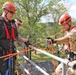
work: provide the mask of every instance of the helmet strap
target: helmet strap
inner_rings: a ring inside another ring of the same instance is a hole
[[[68,27],[68,31],[70,31],[71,27],[70,23],[69,25],[68,23],[69,29]]]
[[[10,12],[7,11],[5,15],[7,22],[9,20],[7,16],[7,14]]]

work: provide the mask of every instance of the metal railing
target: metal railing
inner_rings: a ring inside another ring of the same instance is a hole
[[[64,59],[58,57],[47,52],[43,50],[42,50],[30,45],[30,49],[31,48],[46,55],[49,56],[49,57],[61,62],[62,64],[62,75],[66,75],[66,69],[65,68],[67,64],[70,68],[71,67],[76,66],[76,64],[74,65],[73,66],[72,62],[64,61]],[[25,70],[27,69],[23,66],[22,65],[25,65],[24,60],[26,60],[31,63],[31,64],[45,75],[50,75],[46,72],[32,61],[24,55],[22,53],[21,55],[23,58],[23,64],[20,65],[22,66],[23,70],[28,74],[26,75],[32,75],[27,71],[29,70]],[[24,75],[25,75],[25,74],[24,73]]]

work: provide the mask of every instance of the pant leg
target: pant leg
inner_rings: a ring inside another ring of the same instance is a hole
[[[14,61],[12,56],[11,61],[10,68],[9,75],[15,75],[14,70],[15,72],[15,61]]]
[[[9,74],[8,75],[14,75],[14,72],[13,72],[13,66],[15,66],[15,65],[13,65],[13,63],[14,61],[12,61],[12,58],[9,58],[8,60],[4,61],[4,58],[3,59],[0,59],[0,73],[1,73],[1,75],[5,75],[7,73],[7,69]],[[10,62],[9,62],[9,59],[10,59]],[[8,63],[10,63],[8,64]],[[9,64],[11,64],[9,65]],[[2,56],[2,55],[1,55]]]
[[[12,67],[13,65],[13,74],[15,72],[16,66],[16,56],[15,56],[11,59],[13,59],[12,62],[13,60],[12,64],[13,63]]]
[[[72,69],[73,68],[68,68],[67,73],[66,71],[66,75],[76,75],[76,70]]]
[[[56,75],[61,75],[62,73],[62,64],[60,63],[57,67],[55,73],[56,71]]]
[[[4,61],[4,58],[0,59],[0,72],[2,75],[6,75],[5,74],[8,68],[8,60]],[[3,56],[3,52],[0,52],[0,56]]]
[[[15,73],[16,66],[16,62],[17,56],[13,56],[15,57],[12,57],[12,61],[13,65],[12,63],[13,69],[13,73]],[[16,48],[14,48],[14,52],[12,53],[16,53],[16,51],[17,53]]]
[[[56,71],[56,75],[62,75],[62,63],[60,63],[57,67],[55,73]],[[64,61],[70,61],[68,59],[64,59]],[[68,68],[68,66],[66,66],[66,71]]]

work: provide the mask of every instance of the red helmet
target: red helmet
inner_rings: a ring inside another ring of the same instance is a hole
[[[67,23],[70,22],[72,19],[70,15],[68,14],[64,14],[60,17],[59,22],[61,25],[69,24]]]
[[[7,2],[3,4],[2,9],[5,9],[14,13],[16,12],[16,7],[13,3],[9,2]]]

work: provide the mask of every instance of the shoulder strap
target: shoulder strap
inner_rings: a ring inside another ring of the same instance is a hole
[[[71,29],[76,28],[76,26],[74,26],[70,29],[73,30]]]

